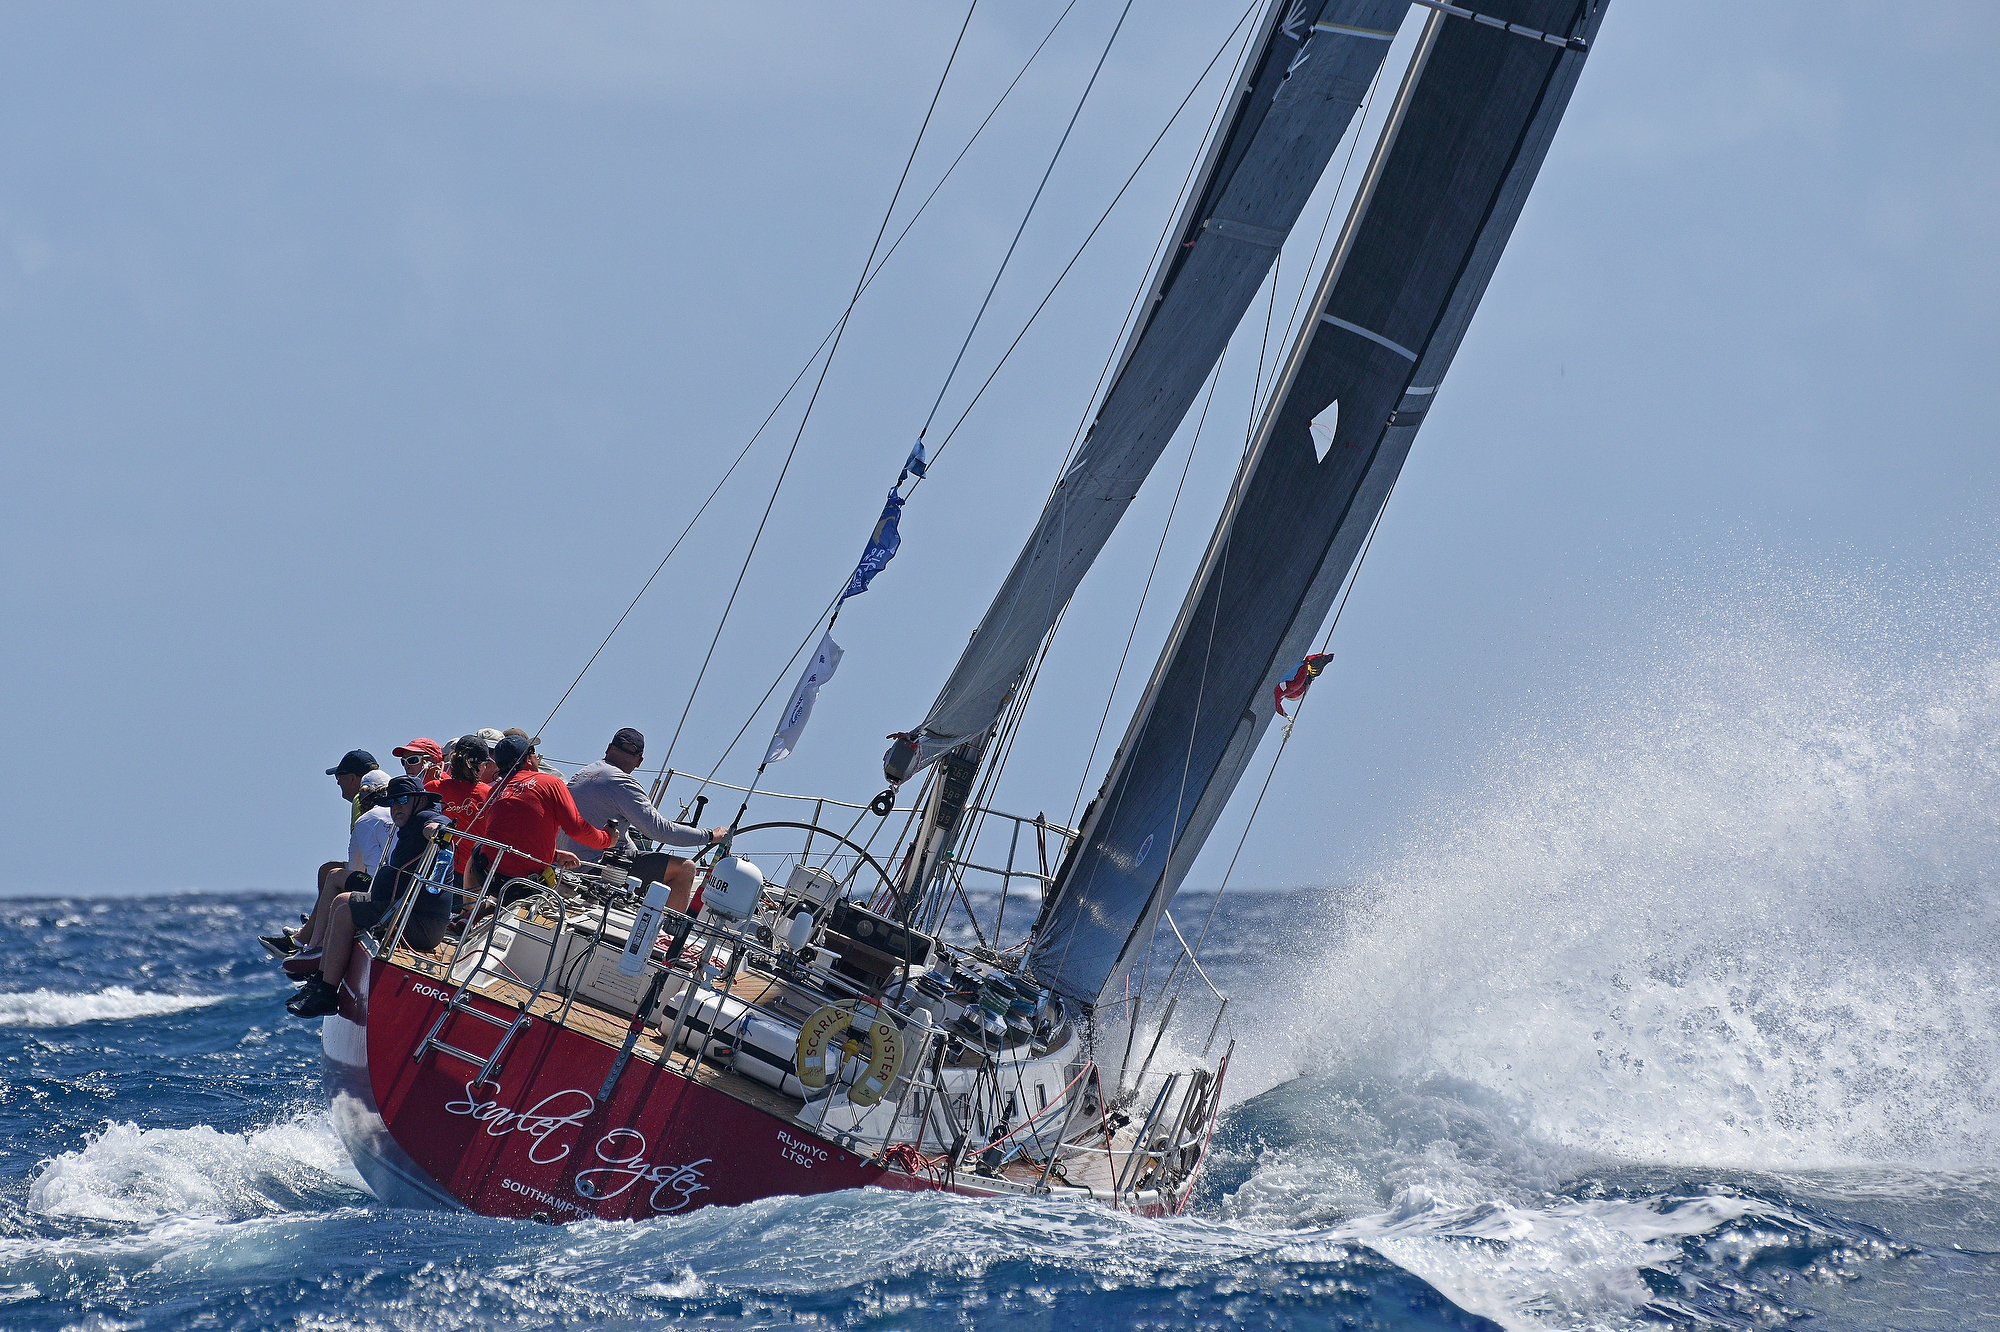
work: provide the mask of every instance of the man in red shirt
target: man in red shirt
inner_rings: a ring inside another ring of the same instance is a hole
[[[492,752],[499,774],[481,812],[466,831],[513,848],[501,856],[496,869],[501,881],[515,877],[536,878],[557,859],[556,839],[558,831],[566,833],[580,845],[597,850],[609,849],[617,840],[610,830],[594,828],[579,814],[565,782],[555,774],[536,771],[532,763],[533,743],[529,738],[509,735]],[[483,883],[468,875],[467,887]]]

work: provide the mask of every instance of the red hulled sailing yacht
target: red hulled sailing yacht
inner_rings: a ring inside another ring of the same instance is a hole
[[[641,1218],[754,1199],[863,1186],[1070,1197],[1155,1214],[1186,1207],[1215,1125],[1233,1040],[1215,1050],[1230,1005],[1221,995],[1199,1051],[1178,1049],[1168,1029],[1190,977],[1208,978],[1168,907],[1274,719],[1326,661],[1320,631],[1354,569],[1520,214],[1604,14],[1603,0],[1480,0],[1481,11],[1425,0],[1269,0],[1245,39],[1240,62],[1081,443],[932,707],[884,756],[889,789],[867,803],[757,792],[758,801],[808,801],[799,819],[733,827],[694,916],[665,908],[665,856],[629,839],[598,864],[466,885],[455,934],[429,953],[404,943],[409,904],[356,950],[323,1039],[333,1121],[368,1183],[385,1201],[545,1219]],[[1362,175],[1336,191],[1348,212],[1275,375],[1206,552],[1101,786],[1073,829],[994,808],[995,781],[1059,616],[1207,380],[1364,103],[1392,50],[1409,52]],[[441,892],[476,849],[514,850],[452,833],[422,869]],[[1041,906],[1018,944],[1003,934],[1008,889],[1024,879],[1040,887]],[[848,596],[894,554],[895,492]],[[1146,982],[1160,924],[1171,929],[1166,986]],[[653,782],[658,803],[678,776],[668,770]],[[827,811],[855,811],[845,832]]]

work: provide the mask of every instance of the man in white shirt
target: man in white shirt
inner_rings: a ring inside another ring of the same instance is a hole
[[[362,794],[372,797],[368,807],[351,827],[346,869],[348,873],[359,872],[374,873],[394,838],[396,830],[390,811],[379,799],[389,784],[388,774],[379,768],[363,776],[361,784]]]
[[[335,779],[339,795],[350,811],[350,835],[349,862],[354,858],[353,829],[374,799],[374,792],[386,789],[388,774],[380,770],[372,754],[366,750],[349,750],[336,766],[326,770],[326,775]],[[345,881],[348,861],[335,860],[322,863],[315,875],[315,911],[298,934],[288,929],[272,936],[260,936],[260,942],[274,955],[282,959],[298,952],[305,940],[314,937],[324,915],[324,904],[330,899],[329,882]],[[371,785],[371,790],[364,795],[364,784]]]
[[[347,860],[323,874],[320,892],[312,915],[298,938],[301,948],[283,961],[287,973],[304,976],[317,970],[334,899],[346,889],[350,876],[356,873],[374,874],[397,833],[389,809],[378,801],[390,782],[387,773],[377,768],[361,776],[356,803],[367,806],[351,826]]]

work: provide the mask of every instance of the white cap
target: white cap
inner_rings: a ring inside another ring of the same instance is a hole
[[[505,738],[502,731],[494,728],[481,728],[476,733],[477,737],[486,743],[489,750],[500,743]]]
[[[378,791],[386,789],[390,778],[387,773],[378,768],[363,775],[360,781],[360,790],[365,791]]]

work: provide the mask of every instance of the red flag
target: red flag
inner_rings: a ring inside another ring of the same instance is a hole
[[[1320,674],[1327,663],[1333,659],[1333,654],[1316,654],[1304,658],[1290,678],[1274,687],[1274,705],[1278,716],[1289,718],[1282,706],[1285,699],[1299,700],[1304,696],[1313,678]]]

